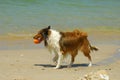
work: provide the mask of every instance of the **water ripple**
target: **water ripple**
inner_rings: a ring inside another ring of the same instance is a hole
[[[119,60],[120,60],[120,48],[115,52],[116,53],[112,55],[112,56],[101,61],[96,63],[96,65],[107,65],[115,62]]]

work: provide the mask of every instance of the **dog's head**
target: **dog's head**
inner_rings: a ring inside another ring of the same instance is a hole
[[[39,31],[38,32],[33,38],[34,39],[38,40],[38,43],[42,42],[42,41],[47,39],[49,34],[50,34],[50,28],[52,27],[48,26],[47,28],[42,29]]]

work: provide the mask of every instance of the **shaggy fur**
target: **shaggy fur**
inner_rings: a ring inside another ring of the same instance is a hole
[[[89,61],[90,61],[89,66],[92,66],[92,62],[90,54],[91,49],[93,52],[93,50],[97,51],[98,49],[96,47],[92,47],[89,42],[87,38],[88,34],[87,36],[87,33],[79,31],[80,30],[75,30],[72,32],[59,32],[50,28],[50,26],[48,26],[48,28],[41,29],[33,38],[36,39],[41,40],[41,39],[43,40],[45,45],[49,50],[50,52],[55,54],[54,59],[53,57],[53,62],[55,62],[57,64],[55,68],[56,69],[60,68],[61,63],[62,59],[65,55],[70,54],[71,56],[71,61],[69,65],[68,64],[68,68],[69,66],[70,68],[73,63],[75,59],[76,55],[77,55],[79,50],[82,51],[85,56],[88,57]]]

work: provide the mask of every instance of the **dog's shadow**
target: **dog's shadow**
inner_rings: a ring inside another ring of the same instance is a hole
[[[73,68],[80,67],[88,67],[88,64],[84,63],[82,64],[73,64],[72,66]],[[34,66],[39,66],[46,67],[50,68],[48,67],[55,67],[55,65],[49,64],[34,64]],[[68,66],[66,65],[62,65],[61,68],[66,68]]]
[[[47,67],[55,67],[55,65],[47,64],[34,64],[34,66],[38,66]]]

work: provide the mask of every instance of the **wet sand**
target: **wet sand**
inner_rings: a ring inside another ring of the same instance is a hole
[[[80,51],[76,58],[75,62],[72,67],[73,68],[67,68],[65,64],[64,63],[61,69],[52,69],[56,66],[55,65],[52,61],[52,56],[48,51],[47,49],[42,47],[38,48],[41,45],[33,45],[28,49],[18,48],[20,49],[10,49],[8,46],[8,49],[1,49],[0,52],[0,80],[76,80],[80,77],[92,71],[105,70],[107,71],[110,77],[110,80],[119,80],[120,76],[120,68],[120,49],[119,42],[111,43],[111,39],[108,44],[108,42],[109,38],[102,37],[101,41],[99,40],[101,37],[95,38],[97,36],[91,36],[93,37],[89,37],[91,44],[94,45],[99,48],[99,51],[91,53],[93,64],[93,66],[91,67],[87,67],[88,64],[88,60]],[[91,32],[90,36],[93,35]],[[118,40],[118,36],[116,39]],[[27,45],[27,42],[26,44],[23,45]],[[105,38],[105,41],[102,41],[104,40]],[[95,39],[92,39],[93,38]]]

